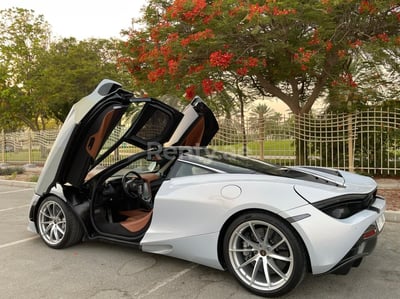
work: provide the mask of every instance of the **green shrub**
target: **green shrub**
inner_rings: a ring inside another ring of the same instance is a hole
[[[32,175],[29,179],[30,182],[37,182],[39,177],[38,175]]]
[[[12,175],[21,174],[25,172],[24,168],[20,167],[9,167],[5,168],[0,168],[0,175]]]

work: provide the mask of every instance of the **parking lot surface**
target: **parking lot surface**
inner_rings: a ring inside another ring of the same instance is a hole
[[[0,186],[0,298],[222,298],[256,298],[240,286],[229,273],[216,270],[173,258],[143,253],[136,249],[102,242],[86,242],[67,249],[59,250],[49,249],[37,236],[26,230],[30,198],[33,192],[31,188]],[[285,298],[400,298],[400,223],[387,223],[373,254],[365,259],[359,268],[355,268],[346,276],[327,275],[317,276],[307,275],[302,284]]]

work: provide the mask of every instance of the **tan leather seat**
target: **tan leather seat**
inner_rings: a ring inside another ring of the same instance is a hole
[[[152,214],[152,210],[148,211],[137,209],[133,210],[121,211],[119,213],[124,216],[129,217],[120,223],[124,228],[131,232],[138,232],[144,229],[151,219]],[[160,174],[152,173],[145,173],[140,175],[145,181],[148,187],[147,190],[148,194],[145,196],[152,196],[150,182],[158,179]]]
[[[120,211],[120,215],[128,216],[128,218],[120,223],[123,227],[129,231],[134,232],[138,232],[146,227],[146,225],[150,222],[152,214],[152,210],[150,211],[145,211],[137,209],[137,210]]]

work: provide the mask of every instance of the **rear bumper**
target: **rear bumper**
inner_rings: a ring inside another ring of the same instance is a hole
[[[380,233],[376,224],[372,224],[363,234],[363,235],[338,264],[331,269],[328,273],[339,274],[344,275],[348,273],[352,267],[358,267],[360,264],[364,256],[366,256],[372,253],[376,247],[378,236]]]
[[[285,218],[294,217],[297,215],[309,214],[310,216],[292,224],[302,239],[307,250],[310,262],[311,270],[314,275],[333,272],[340,272],[339,269],[344,269],[346,265],[350,267],[359,264],[361,258],[371,253],[374,249],[379,231],[372,235],[366,234],[371,227],[377,227],[379,220],[384,213],[386,205],[384,198],[376,197],[375,201],[370,207],[359,212],[346,219],[336,219],[309,205],[300,207],[286,212]]]

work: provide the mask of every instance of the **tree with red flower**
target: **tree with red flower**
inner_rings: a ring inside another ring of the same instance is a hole
[[[204,83],[210,80],[222,82],[234,78],[248,83],[247,88],[257,89],[261,94],[267,94],[277,97],[287,104],[293,113],[300,114],[309,112],[316,99],[329,90],[332,81],[339,80],[348,64],[371,43],[390,43],[395,41],[399,33],[398,7],[391,1],[373,1],[363,0],[329,1],[312,0],[305,3],[292,0],[278,1],[239,1],[235,2],[223,0],[214,1],[198,0],[150,0],[141,21],[145,24],[140,31],[127,31],[126,56],[130,58],[124,60],[128,69],[136,69],[132,72],[134,79],[150,92],[152,88],[158,93],[185,94],[180,90],[176,90],[176,86],[185,90],[189,87],[204,96],[216,95],[223,90],[216,90],[211,83],[206,89]],[[225,89],[233,84],[224,84]]]
[[[399,6],[392,1],[344,0],[333,1],[323,0],[298,1],[292,0],[238,1],[218,0],[214,1],[198,0],[150,0],[141,19],[143,26],[139,26],[140,30],[126,32],[127,40],[124,45],[124,62],[137,84],[151,94],[171,94],[189,97],[195,93],[204,97],[216,108],[225,106],[227,114],[237,99],[250,91],[263,95],[273,96],[283,101],[294,114],[308,113],[317,99],[329,93],[334,86],[333,82],[342,82],[343,74],[351,74],[350,65],[368,53],[369,60],[376,59],[375,54],[383,56],[394,52],[380,51],[378,47],[398,47],[399,33]],[[361,88],[357,81],[358,76],[352,76],[350,80],[344,80],[355,88]],[[226,104],[226,98],[231,98],[231,104]]]

